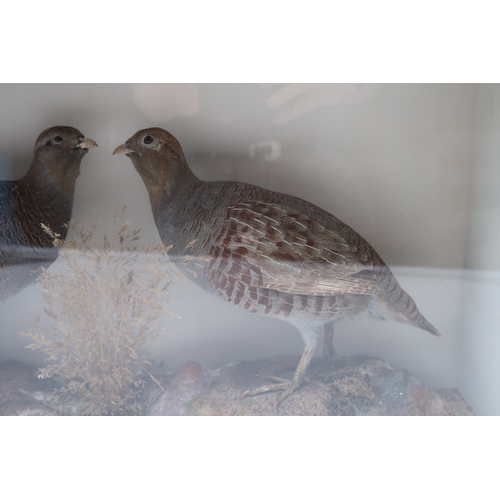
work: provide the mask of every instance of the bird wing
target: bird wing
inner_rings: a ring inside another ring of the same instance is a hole
[[[40,267],[47,267],[57,258],[57,249],[53,247],[37,247],[34,243],[30,245],[24,233],[24,228],[18,208],[14,202],[13,193],[16,188],[16,181],[0,181],[0,302],[17,293],[36,279]]]
[[[210,253],[223,260],[232,260],[232,264],[221,263],[218,268],[229,275],[233,272],[253,286],[272,289],[292,294],[327,295],[346,293],[376,295],[381,293],[380,287],[372,275],[373,263],[371,259],[343,237],[340,232],[327,228],[322,224],[298,211],[278,204],[259,201],[249,201],[224,208],[213,227],[223,227],[221,233],[214,238],[215,243]]]

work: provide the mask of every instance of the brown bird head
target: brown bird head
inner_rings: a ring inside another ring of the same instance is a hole
[[[52,183],[59,189],[69,195],[73,197],[75,182],[80,172],[80,164],[83,157],[91,147],[97,147],[97,143],[91,139],[86,138],[80,131],[75,128],[67,126],[56,126],[45,130],[39,136],[35,144],[32,166],[27,174],[36,176],[38,184],[44,179]]]
[[[138,131],[123,144],[114,149],[113,154],[126,154],[131,160],[135,168],[143,180],[149,193],[151,205],[154,212],[157,203],[165,194],[169,195],[174,192],[180,194],[186,188],[200,182],[192,172],[187,164],[181,146],[175,137],[164,129],[154,127]]]

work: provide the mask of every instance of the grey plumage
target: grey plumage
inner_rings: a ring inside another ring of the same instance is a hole
[[[19,292],[35,279],[41,267],[47,268],[57,257],[57,248],[53,247],[52,239],[41,227],[42,223],[60,235],[63,240],[66,236],[68,230],[64,225],[70,221],[76,179],[80,172],[80,164],[89,147],[98,146],[94,141],[85,138],[81,132],[72,127],[56,126],[42,132],[35,143],[32,162],[29,170],[22,179],[11,181],[0,181],[0,301],[4,301],[11,296]]]
[[[331,335],[333,321],[366,313],[411,325],[437,335],[437,330],[422,316],[411,297],[402,289],[389,269],[368,242],[351,228],[324,210],[297,197],[271,191],[252,185],[232,181],[204,182],[198,179],[189,168],[179,143],[170,133],[158,128],[140,130],[113,152],[128,155],[146,185],[155,221],[162,241],[173,246],[170,253],[180,270],[189,278],[211,294],[254,313],[275,317],[291,323],[298,328],[305,343],[305,348],[292,381],[283,381],[256,389],[251,394],[269,390],[284,389],[280,402],[300,385],[315,348],[319,334],[324,331]]]

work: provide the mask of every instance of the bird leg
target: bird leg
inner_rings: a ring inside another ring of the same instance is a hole
[[[303,338],[306,345],[300,359],[293,378],[290,380],[272,376],[271,379],[278,381],[278,383],[272,384],[267,384],[259,387],[253,390],[245,391],[242,397],[252,396],[266,392],[280,390],[285,390],[276,400],[274,405],[275,411],[280,403],[296,390],[301,384],[304,378],[305,373],[313,355],[317,342],[317,335],[304,335],[304,332],[301,332]]]
[[[325,324],[324,327],[324,336],[323,357],[323,361],[326,366],[331,366],[333,359],[338,360],[339,358],[334,349],[333,344],[334,322],[332,321]]]

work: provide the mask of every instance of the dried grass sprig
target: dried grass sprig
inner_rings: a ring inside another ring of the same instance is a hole
[[[162,244],[137,252],[138,230],[129,231],[126,223],[118,226],[118,217],[114,214],[115,227],[111,240],[105,234],[102,244],[96,248],[90,245],[97,222],[96,220],[89,231],[71,221],[67,226],[76,235],[65,243],[49,227],[43,227],[59,249],[59,258],[65,261],[66,269],[58,274],[44,269],[39,278],[43,288],[43,297],[46,304],[45,313],[52,320],[48,326],[41,326],[39,317],[32,329],[20,334],[34,341],[27,347],[45,352],[49,364],[40,370],[39,378],[61,377],[64,385],[50,396],[50,402],[61,406],[65,397],[72,394],[81,403],[77,413],[88,415],[113,415],[141,413],[138,397],[145,382],[141,375],[150,373],[145,367],[150,364],[145,345],[166,331],[161,320],[167,312],[164,307],[168,297],[168,286],[176,279],[176,275],[166,267],[166,254],[169,248]]]

